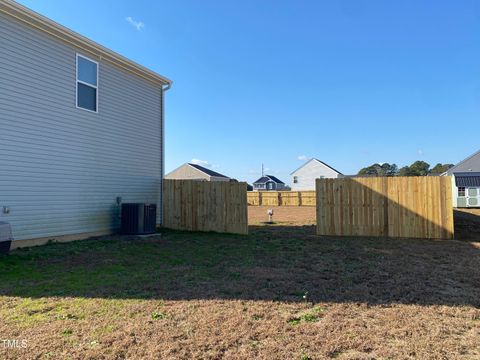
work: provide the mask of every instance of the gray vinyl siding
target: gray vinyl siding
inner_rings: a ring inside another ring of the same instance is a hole
[[[120,196],[124,202],[144,202],[157,203],[161,200],[162,156],[161,89],[156,85],[68,45],[0,13],[0,221],[9,221],[12,225],[15,239],[25,239],[92,232],[113,231],[119,227],[119,210],[115,197]],[[98,114],[76,108],[76,52],[99,62]],[[10,214],[2,214],[2,206],[8,206],[11,210]]]

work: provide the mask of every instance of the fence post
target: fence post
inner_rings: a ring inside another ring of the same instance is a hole
[[[258,191],[258,202],[259,206],[262,206],[263,202],[262,192]]]
[[[298,194],[298,206],[302,206],[302,193],[300,191],[296,194]]]

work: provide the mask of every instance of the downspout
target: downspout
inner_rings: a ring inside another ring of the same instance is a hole
[[[161,157],[160,178],[161,184],[159,194],[159,209],[158,209],[160,216],[160,225],[163,225],[163,182],[165,167],[165,138],[164,134],[165,132],[164,101],[164,93],[170,89],[172,85],[171,82],[164,86],[162,84],[160,97],[161,103],[160,113],[161,117],[160,135],[161,147]]]

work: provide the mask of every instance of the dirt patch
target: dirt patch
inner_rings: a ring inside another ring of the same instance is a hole
[[[254,225],[261,224],[269,220],[267,212],[271,208],[274,212],[273,219],[274,223],[285,225],[312,225],[316,224],[316,208],[304,206],[299,207],[289,206],[248,206],[248,216],[249,224]]]

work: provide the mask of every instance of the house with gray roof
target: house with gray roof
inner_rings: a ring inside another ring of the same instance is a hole
[[[169,173],[165,177],[165,179],[176,180],[189,180],[212,181],[221,181],[226,182],[234,180],[224,175],[202,166],[192,163],[185,163],[179,167]]]
[[[476,152],[442,174],[444,176],[452,176],[453,206],[456,207],[480,207],[480,151]]]
[[[263,176],[253,183],[253,190],[256,191],[279,191],[284,190],[286,186],[285,183],[276,177],[272,175],[265,175]]]
[[[321,178],[336,178],[343,177],[344,175],[326,163],[315,158],[312,158],[305,163],[301,166],[291,173],[292,179],[292,191],[314,191],[316,188],[315,180]]]

